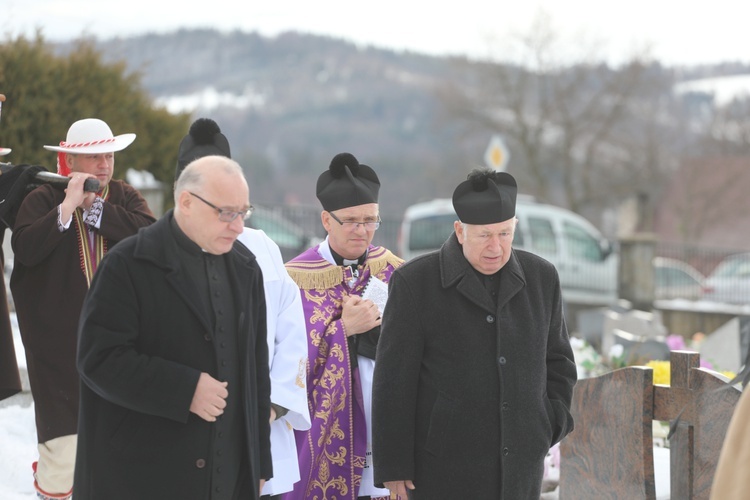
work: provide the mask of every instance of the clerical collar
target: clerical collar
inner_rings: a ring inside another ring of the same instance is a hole
[[[367,251],[361,256],[357,259],[353,260],[344,258],[332,249],[329,244],[330,251],[333,258],[337,265],[342,266],[356,266],[363,265],[366,259]]]
[[[189,238],[179,226],[173,215],[170,220],[170,225],[172,233],[173,234],[178,245],[186,251],[190,255],[199,257],[204,253],[200,246],[198,245]]]

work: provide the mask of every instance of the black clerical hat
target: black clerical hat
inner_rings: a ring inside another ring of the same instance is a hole
[[[359,162],[351,153],[340,153],[333,158],[328,169],[320,175],[317,182],[316,193],[323,207],[327,212],[349,207],[378,202],[378,196],[380,184],[378,177],[372,168]]]
[[[513,176],[505,172],[500,172],[490,169],[476,169],[468,175],[467,180],[458,185],[453,194],[453,206],[461,222],[478,225],[492,224],[512,219],[515,215],[517,191],[517,185]]]
[[[191,126],[188,133],[181,141],[178,152],[178,158],[175,176],[175,180],[177,179],[186,166],[194,160],[205,156],[214,155],[224,156],[231,159],[230,147],[227,139],[221,131],[218,125],[214,120],[207,118],[198,118]]]

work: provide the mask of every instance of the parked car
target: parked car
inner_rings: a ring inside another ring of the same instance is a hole
[[[295,257],[310,247],[320,242],[321,239],[307,232],[301,227],[274,211],[264,207],[256,206],[250,218],[245,222],[245,226],[263,230],[280,248],[283,261],[286,262]]]
[[[675,259],[663,257],[654,257],[653,262],[654,267],[655,297],[658,300],[685,299],[692,300],[697,300],[701,299],[705,291],[704,281],[705,277],[693,267],[685,262]]]
[[[706,289],[702,299],[718,302],[737,304],[750,304],[750,252],[746,252],[729,256],[722,260],[712,273],[708,276],[705,282]]]
[[[617,299],[617,283],[618,255],[613,246],[591,223],[581,216],[567,209],[534,201],[532,197],[519,195],[517,199],[516,212],[518,223],[512,246],[540,255],[554,264],[559,272],[563,298],[567,305],[595,306],[614,304]],[[412,205],[405,212],[399,237],[399,253],[406,260],[430,251],[437,250],[453,231],[453,223],[457,218],[450,199],[437,199]]]

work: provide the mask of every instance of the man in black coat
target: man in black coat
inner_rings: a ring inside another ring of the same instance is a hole
[[[532,253],[511,249],[515,226],[516,182],[510,174],[484,169],[474,170],[453,194],[453,205],[460,220],[454,223],[455,231],[439,251],[416,258],[393,272],[376,358],[373,388],[373,456],[375,481],[404,498],[437,500],[461,498],[520,500],[539,499],[546,453],[574,428],[569,410],[576,377],[576,368],[563,315],[559,277],[553,265]]]
[[[76,500],[123,499],[258,499],[264,481],[272,476],[269,433],[270,391],[265,303],[262,274],[254,255],[236,240],[251,209],[248,200],[248,187],[239,164],[225,157],[207,156],[188,164],[175,185],[175,208],[151,226],[118,244],[102,261],[83,307],[79,328],[78,367],[82,379],[78,448],[73,496]]]

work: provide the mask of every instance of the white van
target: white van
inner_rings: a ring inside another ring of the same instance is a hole
[[[618,256],[612,245],[594,226],[581,216],[561,207],[535,202],[532,197],[518,195],[516,215],[518,223],[512,247],[529,251],[542,257],[554,264],[560,276],[563,298],[567,305],[590,306],[613,305],[617,299],[617,284]],[[450,199],[437,199],[412,205],[405,212],[399,236],[399,253],[405,260],[438,249],[453,232],[453,223],[457,218]]]

